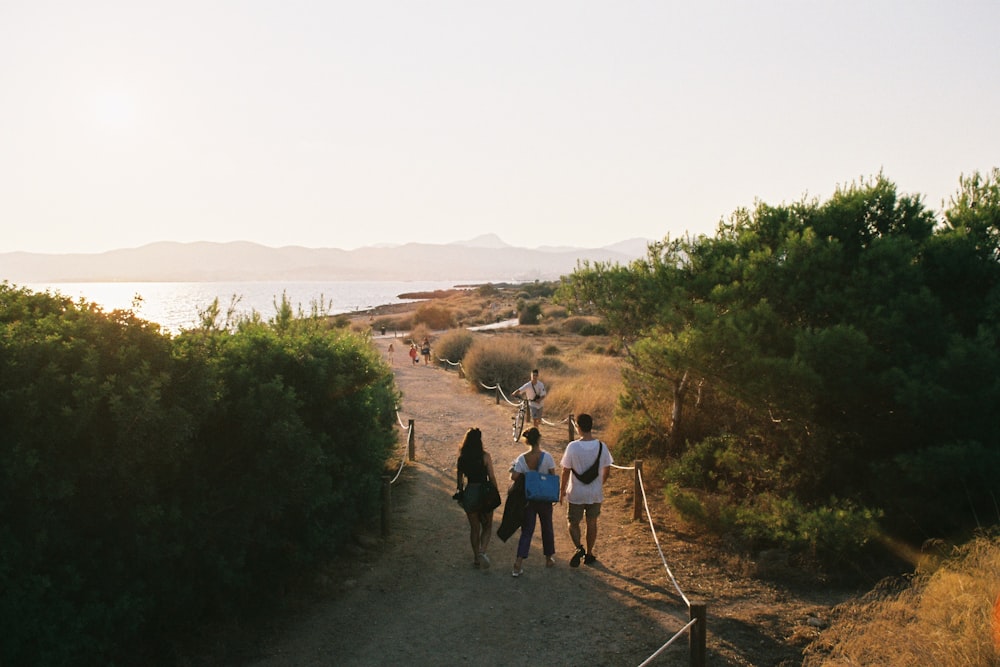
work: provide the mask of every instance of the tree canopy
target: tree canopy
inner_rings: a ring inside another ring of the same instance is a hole
[[[815,531],[804,537],[802,528],[824,512],[871,519],[860,543],[879,535],[917,539],[948,534],[999,519],[992,487],[1000,472],[998,316],[1000,297],[1000,169],[963,178],[947,209],[938,218],[917,196],[903,194],[883,175],[838,189],[828,201],[808,200],[776,206],[760,202],[720,223],[715,236],[669,240],[651,245],[647,257],[626,266],[587,263],[565,279],[558,297],[573,308],[597,311],[627,344],[629,362],[620,413],[625,425],[624,445],[668,457],[676,500],[687,500],[705,517],[764,542],[800,542],[814,550],[821,547]],[[781,514],[783,530],[759,530],[763,515]]]

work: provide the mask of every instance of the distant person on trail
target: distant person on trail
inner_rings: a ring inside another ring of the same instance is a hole
[[[613,459],[607,445],[592,436],[593,420],[590,414],[580,414],[576,420],[581,436],[568,444],[561,461],[562,469],[560,491],[560,504],[565,497],[569,503],[567,515],[569,534],[576,549],[569,563],[571,567],[578,567],[582,558],[587,565],[597,562],[594,550],[598,532],[598,520],[603,500],[603,485],[610,471]],[[586,549],[582,546],[580,522],[586,517]]]
[[[525,503],[520,535],[514,565],[511,573],[513,577],[519,577],[523,572],[522,561],[528,557],[537,519],[541,529],[543,552],[546,558],[546,567],[555,566],[555,546],[552,516],[553,512],[553,503],[539,500],[532,500]],[[540,445],[541,434],[537,428],[533,427],[526,430],[522,435],[522,439],[529,445],[530,449],[516,458],[511,467],[510,478],[515,482],[528,471],[535,470],[550,475],[555,474],[555,460],[550,454],[541,450]]]
[[[409,355],[411,359],[413,365],[418,365],[418,351],[415,343],[411,343],[409,351]]]
[[[478,568],[490,568],[490,561],[486,553],[492,532],[493,512],[500,504],[499,492],[491,455],[484,450],[480,428],[470,428],[466,433],[460,446],[457,464],[457,492],[453,497],[461,503],[466,513],[470,529],[470,543],[474,556],[473,567]]]
[[[423,357],[425,365],[429,365],[430,359],[431,350],[429,338],[425,337],[422,343],[421,348],[421,353]]]
[[[544,384],[540,381],[538,368],[531,371],[530,380],[519,388],[513,392],[513,396],[527,398],[529,402],[529,408],[534,425],[536,428],[540,425],[542,418],[542,401],[547,393]]]
[[[387,349],[387,355],[390,365],[394,365],[394,343],[390,342]]]

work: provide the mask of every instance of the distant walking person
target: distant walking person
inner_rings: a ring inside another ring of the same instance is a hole
[[[413,365],[418,365],[418,351],[417,347],[415,343],[411,343],[411,345],[408,353]]]
[[[423,357],[425,365],[428,365],[430,361],[431,348],[429,338],[425,337],[422,343],[421,348],[421,353]]]
[[[539,379],[539,371],[535,368],[531,373],[530,380],[519,388],[513,392],[513,396],[527,398],[529,402],[529,408],[534,425],[536,428],[540,425],[542,417],[542,402],[547,392],[545,386]]]
[[[603,485],[610,471],[613,459],[608,447],[602,442],[592,437],[593,420],[589,414],[580,414],[576,420],[581,436],[568,444],[561,461],[562,469],[560,491],[560,503],[564,497],[570,502],[567,514],[569,534],[576,550],[569,563],[571,567],[578,567],[582,558],[587,565],[597,562],[594,549],[598,533],[598,520],[603,500]],[[580,522],[586,518],[586,549],[582,546]]]
[[[394,343],[390,342],[387,349],[387,355],[390,365],[394,365]]]
[[[528,557],[537,518],[541,528],[542,545],[547,567],[554,566],[555,545],[552,516],[553,512],[553,502],[530,500],[525,504],[515,562],[511,573],[513,577],[519,577],[523,572],[522,561]],[[510,478],[515,482],[524,474],[533,470],[551,475],[555,475],[555,461],[550,454],[541,450],[540,445],[541,434],[537,428],[531,427],[523,433],[522,438],[530,447],[529,451],[521,454],[512,464]]]

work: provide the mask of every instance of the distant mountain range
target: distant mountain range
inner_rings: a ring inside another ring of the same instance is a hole
[[[511,246],[492,233],[468,240],[447,244],[410,243],[394,246],[374,246],[349,250],[292,246],[275,248],[244,241],[226,243],[200,242],[191,243],[159,242],[134,248],[87,254],[0,253],[0,279],[15,283],[108,282],[204,282],[231,281],[448,280],[493,281],[553,280],[570,273],[583,261],[624,264],[645,256],[649,240],[635,238],[602,248],[542,247],[530,249]]]

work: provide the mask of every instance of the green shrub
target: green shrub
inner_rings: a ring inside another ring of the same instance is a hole
[[[524,325],[536,325],[540,322],[541,306],[538,302],[526,302],[519,305],[519,311],[518,316],[519,324]]]
[[[541,351],[541,354],[546,355],[557,355],[561,353],[561,349],[557,345],[553,344],[546,344]]]
[[[492,387],[498,385],[507,396],[527,381],[535,362],[533,351],[529,345],[514,338],[498,338],[478,339],[466,353],[463,364],[468,379],[478,386]]]
[[[608,328],[602,323],[588,323],[580,328],[578,332],[580,336],[603,336],[608,335]]]
[[[270,603],[292,578],[336,552],[359,520],[376,513],[383,469],[396,444],[395,391],[392,374],[364,337],[329,328],[324,320],[277,317],[267,325],[259,317],[242,319],[231,332],[209,321],[172,339],[128,312],[104,313],[96,306],[13,289],[0,285],[0,418],[5,428],[0,444],[0,520],[3,548],[0,552],[0,665],[151,664],[167,661],[171,643],[209,620],[236,619]]]
[[[1000,511],[997,507],[996,480],[1000,478],[1000,451],[995,447],[987,447],[977,442],[960,442],[947,444],[899,455],[891,461],[878,466],[876,478],[882,481],[877,490],[872,494],[893,518],[894,525],[909,525],[914,538],[926,535],[948,535],[958,533],[962,524],[971,516],[976,524],[1000,521]]]
[[[813,508],[807,508],[793,498],[783,498],[764,493],[739,506],[736,513],[736,525],[742,538],[755,550],[771,547],[779,547],[807,557],[811,561],[831,570],[842,570],[846,567],[852,567],[867,550],[880,531],[878,526],[879,512],[857,506],[851,502],[832,499],[827,503]]]

